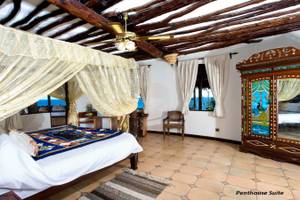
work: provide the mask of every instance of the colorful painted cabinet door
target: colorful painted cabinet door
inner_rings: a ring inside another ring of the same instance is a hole
[[[259,135],[268,137],[269,135],[270,137],[270,80],[257,80],[251,82],[251,133],[255,135]]]

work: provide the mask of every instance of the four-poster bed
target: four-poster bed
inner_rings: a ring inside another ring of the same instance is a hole
[[[1,193],[4,193],[12,190],[13,191],[22,198],[26,198],[51,187],[68,183],[88,174],[95,172],[129,158],[131,162],[131,169],[137,169],[137,153],[141,151],[142,149],[136,141],[135,137],[128,133],[122,133],[108,139],[95,142],[70,150],[63,151],[39,158],[35,161],[28,155],[13,146],[9,141],[3,137],[10,137],[2,134],[0,138],[1,143],[0,154],[1,159],[5,158],[6,153],[6,164],[1,166]],[[5,183],[5,188],[2,187]]]
[[[137,63],[132,59],[127,59],[75,45],[0,26],[0,100],[0,120],[4,120],[30,105],[40,98],[53,92],[67,83],[66,87],[67,91],[65,95],[69,103],[68,112],[68,123],[76,122],[76,100],[82,95],[86,95],[96,110],[103,115],[118,116],[128,115],[136,109],[139,90],[137,70]],[[55,151],[66,146],[78,145],[68,150],[55,153],[37,160],[12,140],[10,136],[4,133],[0,135],[0,194],[10,191],[16,192],[20,197],[25,198],[54,186],[65,184],[78,178],[112,165],[130,157],[131,168],[137,169],[137,153],[141,152],[142,148],[137,141],[137,137],[125,132],[110,131],[106,133],[101,130],[96,131],[67,126],[61,130],[57,129],[50,132],[40,130],[31,134],[30,146],[32,137],[39,146],[38,155],[50,149]],[[135,134],[136,117],[131,119],[130,131]],[[109,132],[117,134],[104,140],[99,139]],[[74,133],[68,135],[71,127]],[[94,139],[94,142],[87,142]],[[86,145],[80,145],[86,142]]]

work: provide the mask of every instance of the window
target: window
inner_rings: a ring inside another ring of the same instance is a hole
[[[195,88],[193,92],[193,95],[189,104],[189,109],[193,111],[213,111],[215,106],[215,101],[212,94],[208,81],[204,63],[199,65],[197,77]]]
[[[31,114],[39,113],[58,112],[64,112],[66,108],[66,103],[64,99],[60,99],[50,96],[46,96],[42,98],[38,100],[38,101],[27,108],[23,110],[22,114]]]

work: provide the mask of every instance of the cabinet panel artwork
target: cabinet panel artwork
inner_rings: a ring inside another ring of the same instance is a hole
[[[300,50],[292,47],[285,47],[283,48],[273,49],[255,54],[237,65],[237,69],[241,71],[242,85],[242,140],[241,151],[256,153],[262,156],[271,158],[300,164]]]
[[[270,80],[258,80],[256,81],[252,81],[251,84],[251,133],[257,135],[269,136],[270,134],[270,96]]]

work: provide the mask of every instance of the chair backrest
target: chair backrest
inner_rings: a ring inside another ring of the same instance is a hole
[[[82,124],[89,124],[94,126],[95,124],[94,125],[95,121],[94,120],[97,115],[97,112],[95,111],[91,111],[93,112],[79,112],[78,115],[78,122],[77,122],[78,124],[76,125],[80,126]]]
[[[97,112],[96,111],[92,111],[90,112],[79,112],[78,114],[78,118],[92,118],[96,116],[97,116]]]
[[[171,121],[182,121],[184,118],[183,114],[181,113],[183,112],[177,111],[168,111],[167,115],[170,122]]]

